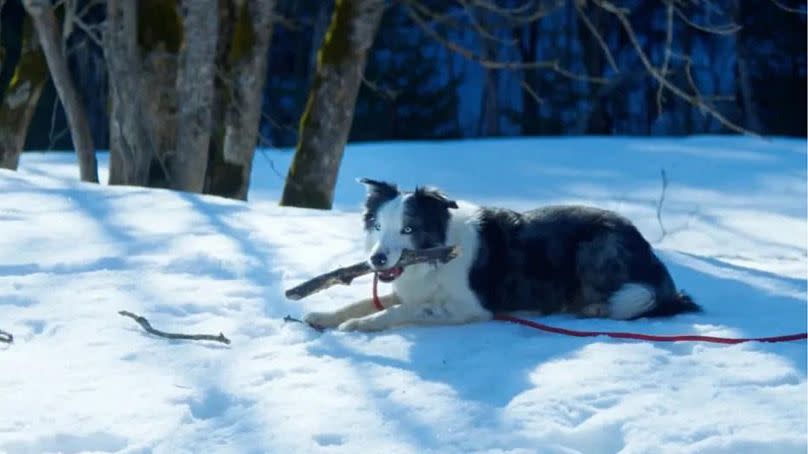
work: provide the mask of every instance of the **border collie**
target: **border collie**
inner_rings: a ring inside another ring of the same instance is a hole
[[[348,331],[377,331],[401,325],[453,324],[487,320],[497,313],[528,311],[540,314],[566,313],[584,317],[601,317],[622,320],[700,311],[699,307],[684,293],[678,292],[666,267],[654,254],[649,244],[629,220],[613,212],[584,206],[550,206],[522,213],[500,208],[483,208],[452,200],[435,188],[417,188],[412,192],[401,192],[396,185],[364,178],[358,181],[368,187],[363,216],[368,261],[383,282],[392,283],[393,293],[379,298],[385,310],[377,311],[371,299],[366,299],[333,312],[310,313],[304,318],[308,323]],[[461,249],[460,256],[443,265],[417,264],[404,269],[396,265],[404,249],[425,249],[444,245],[458,245]]]

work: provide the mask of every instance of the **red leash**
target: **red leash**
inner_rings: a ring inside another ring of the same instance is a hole
[[[378,296],[378,283],[379,281],[377,272],[373,274],[372,296],[372,300],[375,308],[379,311],[381,311],[385,309],[380,300]]]
[[[504,314],[496,314],[494,319],[513,323],[548,332],[578,337],[586,337],[605,336],[620,339],[629,339],[662,342],[697,341],[726,344],[736,344],[753,341],[775,343],[808,339],[808,333],[803,333],[779,336],[754,338],[729,338],[712,336],[694,335],[653,335],[637,333],[621,332],[587,331],[581,331],[555,327],[529,320]]]
[[[493,319],[521,325],[543,331],[577,337],[587,337],[606,336],[611,338],[641,340],[659,342],[670,342],[693,341],[727,344],[737,344],[751,341],[772,343],[802,340],[808,339],[808,333],[802,333],[779,336],[754,338],[732,338],[697,335],[653,335],[637,333],[597,331],[581,331],[555,327],[526,319],[503,314],[496,314]],[[378,275],[374,273],[372,292],[372,300],[376,309],[380,311],[385,309],[378,296]]]

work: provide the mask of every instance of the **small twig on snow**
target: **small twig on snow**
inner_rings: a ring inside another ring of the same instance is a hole
[[[3,330],[0,330],[0,342],[9,344],[13,343],[14,338],[12,334]]]
[[[661,194],[659,200],[657,204],[656,216],[662,233],[662,235],[658,241],[662,241],[666,236],[668,232],[666,230],[662,220],[662,213],[663,205],[665,200],[666,190],[668,185],[668,181],[666,173],[663,167],[661,170],[662,185]]]
[[[229,345],[231,341],[220,332],[218,336],[206,334],[187,334],[169,333],[155,329],[151,325],[147,319],[143,317],[127,311],[119,311],[118,313],[123,316],[131,318],[137,322],[146,332],[161,337],[171,339],[196,340],[206,340],[224,343]]]
[[[289,322],[297,323],[306,324],[312,328],[319,332],[323,332],[326,330],[322,327],[317,325],[307,323],[302,320],[296,318],[289,315],[286,315],[283,319],[283,321],[288,323]]]
[[[286,297],[293,300],[298,300],[329,287],[339,284],[348,285],[357,277],[372,273],[373,269],[364,261],[350,266],[337,269],[309,280],[285,292]],[[457,257],[461,251],[457,245],[448,247],[441,247],[419,250],[404,250],[396,266],[404,267],[418,263],[423,263],[427,262],[434,263],[440,262],[445,263]]]

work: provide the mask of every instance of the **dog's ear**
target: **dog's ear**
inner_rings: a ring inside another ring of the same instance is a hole
[[[369,194],[376,194],[385,197],[395,197],[399,192],[397,186],[391,183],[365,178],[358,178],[356,181],[366,186]]]
[[[455,201],[450,199],[442,192],[439,189],[431,187],[417,187],[415,193],[420,196],[428,198],[437,201],[447,208],[452,209],[457,209],[458,205]]]

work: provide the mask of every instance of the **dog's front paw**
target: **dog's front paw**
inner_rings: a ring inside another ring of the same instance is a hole
[[[348,320],[340,324],[337,328],[341,331],[350,331],[369,332],[380,331],[385,328],[379,324],[377,320],[364,318],[357,318]]]
[[[343,321],[336,313],[328,312],[313,312],[307,314],[303,317],[303,321],[308,324],[314,326],[324,328],[333,328],[339,326]]]

